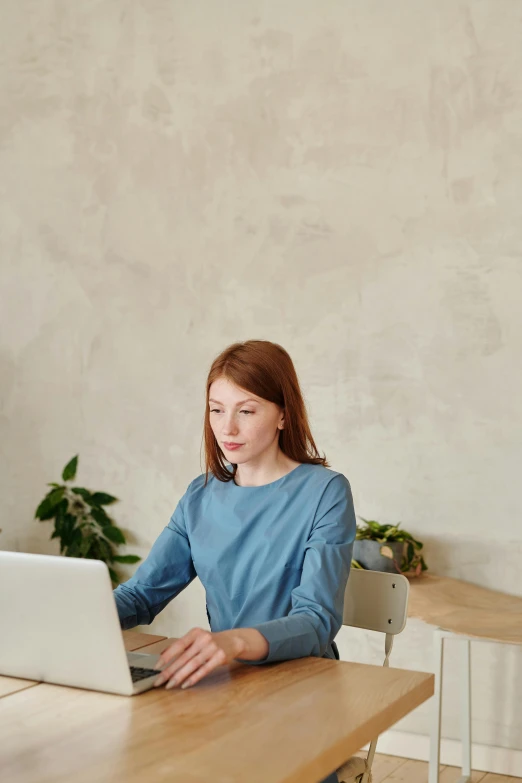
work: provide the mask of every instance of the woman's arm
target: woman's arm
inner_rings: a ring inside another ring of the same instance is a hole
[[[267,639],[255,628],[241,628],[231,630],[226,632],[236,637],[238,641],[238,652],[236,659],[252,661],[259,661],[267,657],[269,650],[269,645]]]
[[[150,624],[159,612],[195,578],[196,574],[192,560],[190,546],[185,526],[182,497],[168,524],[157,538],[148,556],[128,581],[118,586],[113,592],[122,629],[126,630],[142,624]]]

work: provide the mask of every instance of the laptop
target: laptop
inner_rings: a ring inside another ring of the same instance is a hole
[[[126,653],[107,565],[103,561],[15,552],[0,551],[0,675],[131,696],[152,688],[159,671],[153,669],[160,656],[135,652]]]

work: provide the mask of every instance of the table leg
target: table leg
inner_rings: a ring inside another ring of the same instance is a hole
[[[440,751],[441,727],[442,699],[443,666],[444,648],[444,633],[439,629],[434,630],[434,665],[435,681],[432,726],[430,741],[429,772],[429,779],[428,783],[439,783]]]
[[[471,779],[471,649],[471,641],[467,639],[462,640],[461,677],[461,726],[462,748],[462,776],[457,783],[468,783]]]

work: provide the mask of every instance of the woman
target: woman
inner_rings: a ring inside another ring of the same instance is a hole
[[[205,588],[211,632],[195,627],[163,652],[157,667],[162,669],[155,685],[190,687],[219,666],[235,660],[256,664],[309,656],[340,658],[334,640],[342,622],[344,592],[349,574],[356,527],[350,484],[343,474],[329,470],[326,458],[320,457],[311,434],[298,380],[291,358],[281,346],[267,341],[252,340],[230,346],[212,364],[207,381],[204,434],[207,472],[192,481],[179,502],[170,521],[155,542],[150,553],[131,579],[116,588],[114,592],[122,629],[148,623],[198,575]],[[338,780],[334,774],[326,781]]]

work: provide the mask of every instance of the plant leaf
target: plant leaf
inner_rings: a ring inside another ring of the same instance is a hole
[[[116,584],[119,584],[119,580],[120,582],[118,575],[113,569],[109,567],[109,572],[112,582]]]
[[[81,543],[79,546],[79,552],[78,556],[85,558],[91,546],[91,540],[89,536],[83,536]]]
[[[385,545],[380,547],[380,554],[385,557],[392,560],[394,559],[393,550],[389,547]]]
[[[90,491],[84,488],[80,487],[73,487],[72,492],[79,495],[87,502],[91,503],[92,501],[92,495]]]
[[[121,556],[114,556],[114,561],[121,563],[133,564],[141,560],[141,557],[134,555],[125,555]]]
[[[66,498],[63,498],[56,508],[55,519],[55,530],[60,537],[61,533],[64,519],[68,509],[68,502]]]
[[[360,519],[368,525],[372,524],[373,525],[377,524],[378,525],[379,523],[373,520],[368,520],[364,518],[361,516],[357,517]]]
[[[104,528],[108,525],[112,524],[111,520],[102,507],[93,507],[91,510],[91,516],[98,524]]]
[[[122,544],[126,543],[126,541],[123,533],[117,526],[113,525],[106,525],[103,529],[103,533],[108,539],[114,543],[118,544]]]
[[[67,481],[74,479],[76,475],[77,468],[78,462],[78,454],[70,460],[70,461],[65,467],[62,474],[62,480]]]
[[[35,513],[35,518],[38,518],[42,521],[49,519],[55,515],[56,509],[63,497],[65,490],[64,486],[53,490],[42,500]]]
[[[104,505],[109,505],[113,503],[118,501],[118,498],[106,493],[100,492],[96,492],[92,494],[92,504],[103,506]]]
[[[113,554],[112,545],[106,540],[93,531],[91,542],[91,547],[89,551],[89,557],[93,559],[97,559],[107,563],[108,564],[113,562],[114,556]]]
[[[75,527],[70,531],[69,541],[65,553],[67,557],[80,557],[79,551],[83,540],[82,534],[80,528]]]
[[[383,526],[379,523],[377,521],[371,520],[367,520],[363,517],[359,517],[365,524],[369,529],[377,531],[377,530],[381,530]]]
[[[66,513],[64,516],[62,524],[61,533],[61,544],[63,548],[67,547],[71,544],[74,539],[74,532],[77,520],[77,518],[71,514]]]
[[[100,557],[103,561],[108,563],[114,561],[114,555],[113,551],[112,546],[105,538],[99,537],[98,542],[100,553]]]
[[[401,531],[402,536],[406,539],[410,540],[411,539],[412,541],[413,537],[409,533],[405,531]]]

